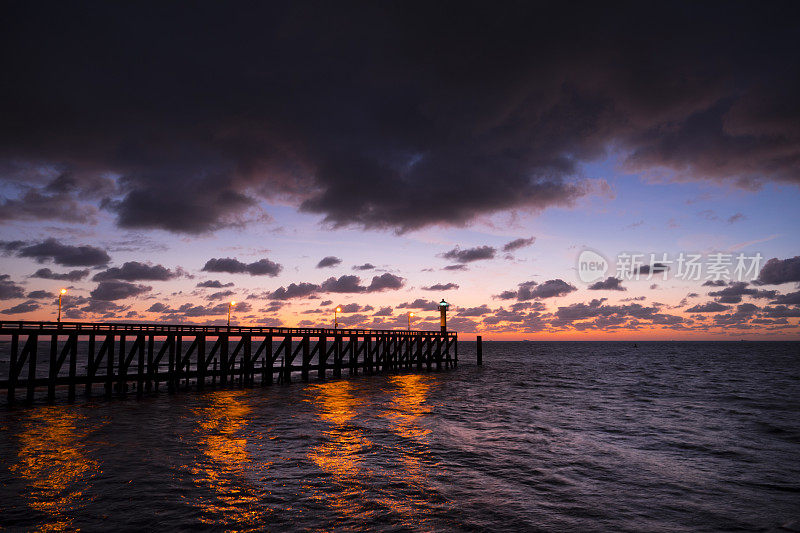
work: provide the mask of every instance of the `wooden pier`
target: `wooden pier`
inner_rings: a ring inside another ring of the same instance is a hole
[[[55,402],[57,389],[66,389],[67,401],[73,401],[79,390],[88,396],[101,389],[106,397],[134,392],[138,395],[163,388],[171,393],[188,389],[202,390],[207,387],[242,387],[288,383],[295,379],[305,381],[341,377],[345,370],[349,375],[407,371],[436,371],[457,367],[457,333],[444,331],[337,329],[103,323],[0,321],[0,390],[5,389],[9,406],[22,395],[28,403],[34,401],[38,390],[46,390],[48,402]]]

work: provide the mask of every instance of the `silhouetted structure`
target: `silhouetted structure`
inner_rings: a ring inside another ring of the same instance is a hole
[[[0,335],[11,339],[2,343],[2,360],[8,360],[4,376],[0,374],[0,389],[6,389],[9,405],[15,401],[17,389],[25,389],[27,401],[33,401],[37,388],[46,386],[48,401],[55,401],[57,386],[67,386],[69,402],[74,400],[77,386],[83,386],[86,395],[91,395],[93,385],[102,383],[106,397],[115,393],[126,394],[130,384],[138,394],[165,386],[169,392],[192,387],[201,390],[207,386],[249,386],[291,382],[296,372],[303,381],[309,381],[312,372],[317,380],[340,377],[345,368],[351,376],[361,372],[368,374],[395,371],[428,371],[457,367],[457,333],[437,331],[334,329],[103,323],[0,321]],[[38,365],[44,350],[47,363]]]

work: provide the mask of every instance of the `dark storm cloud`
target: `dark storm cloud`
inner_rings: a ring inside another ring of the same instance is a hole
[[[166,281],[175,278],[178,274],[161,265],[151,265],[134,261],[129,262],[125,262],[122,267],[112,267],[105,270],[94,275],[92,281],[120,280],[125,281]]]
[[[621,280],[612,276],[600,281],[596,282],[588,287],[589,290],[609,290],[624,291],[627,289],[621,285]]]
[[[716,302],[706,302],[708,303],[700,304],[696,305],[686,310],[686,312],[691,313],[704,313],[719,312],[728,310],[731,308]]]
[[[450,283],[442,284],[441,283],[432,285],[427,287],[421,287],[422,290],[435,291],[439,291],[454,290],[459,289],[459,285],[451,282]]]
[[[495,297],[501,299],[516,299],[520,301],[525,301],[533,299],[548,298],[566,295],[577,290],[577,288],[560,279],[548,280],[541,284],[534,281],[524,282],[518,285],[518,290],[504,291]]]
[[[74,281],[79,281],[89,275],[90,270],[86,269],[78,270],[72,270],[66,273],[56,273],[48,268],[40,268],[29,277],[33,278],[37,278],[55,280]]]
[[[148,286],[119,281],[101,281],[98,285],[90,294],[93,299],[110,301],[123,299],[140,295],[153,289]]]
[[[741,302],[743,296],[748,296],[754,298],[775,298],[777,291],[771,290],[764,290],[748,288],[748,282],[732,282],[730,285],[718,291],[712,291],[708,293],[711,296],[716,296],[715,300],[720,303],[727,304],[736,304]]]
[[[195,286],[202,288],[223,288],[235,286],[233,282],[223,283],[218,280],[208,280],[199,283]]]
[[[83,204],[74,198],[64,198],[54,195],[46,195],[37,190],[28,190],[18,198],[13,199],[5,198],[0,198],[0,222],[15,220],[53,220],[71,223],[79,223],[84,224],[94,222],[97,207]]]
[[[40,243],[21,247],[16,251],[19,257],[33,258],[38,262],[50,261],[65,266],[103,266],[110,261],[109,255],[103,249],[88,245],[73,246],[61,244],[57,240],[50,238]]]
[[[326,256],[317,263],[316,268],[326,268],[335,266],[341,264],[342,260],[340,258],[333,256]]]
[[[265,258],[255,262],[247,264],[240,261],[234,258],[212,258],[207,261],[202,270],[207,272],[242,273],[246,273],[252,275],[266,275],[272,277],[276,276],[282,271],[282,266]]]
[[[637,3],[613,10],[602,4],[478,3],[375,3],[349,7],[334,3],[262,3],[235,10],[211,3],[186,7],[179,4],[98,3],[81,10],[68,3],[25,2],[5,12],[0,28],[6,56],[0,99],[0,158],[33,166],[59,167],[67,177],[56,184],[43,180],[2,201],[0,216],[92,217],[94,207],[72,191],[89,176],[115,175],[118,186],[99,203],[124,227],[198,233],[244,222],[261,199],[287,200],[333,224],[406,230],[433,224],[465,224],[479,216],[509,209],[537,210],[556,205],[569,206],[592,189],[580,176],[581,164],[602,158],[612,146],[632,170],[666,169],[680,179],[727,180],[752,189],[763,179],[797,183],[800,152],[797,2],[748,3]],[[26,197],[50,204],[52,209],[25,209]],[[20,169],[3,174],[3,179],[24,183]]]
[[[442,254],[441,257],[455,261],[459,263],[466,263],[481,260],[491,259],[495,257],[496,249],[489,246],[482,246],[465,249],[460,249],[457,245],[455,248]]]
[[[528,238],[519,238],[511,241],[504,245],[502,249],[505,252],[509,252],[514,251],[518,249],[532,245],[535,241],[535,237]]]
[[[780,284],[790,282],[800,282],[800,256],[796,256],[792,258],[781,260],[773,258],[768,261],[761,270],[758,279],[758,283],[763,284]]]
[[[0,300],[19,298],[24,297],[24,289],[11,280],[9,275],[4,274],[0,276]]]

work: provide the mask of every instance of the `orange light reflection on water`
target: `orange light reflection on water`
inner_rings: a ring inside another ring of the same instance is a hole
[[[51,406],[38,408],[30,411],[30,416],[17,434],[19,441],[18,462],[10,466],[10,470],[28,482],[29,490],[25,495],[31,508],[45,515],[46,522],[39,526],[39,531],[60,531],[72,528],[72,511],[78,506],[84,505],[90,477],[97,472],[97,463],[82,453],[83,445],[87,432],[79,429],[77,423],[82,417],[68,407]]]
[[[201,522],[221,527],[228,525],[240,531],[257,530],[263,516],[256,491],[249,483],[246,476],[251,460],[247,451],[247,438],[240,433],[252,409],[244,399],[245,391],[215,391],[208,394],[210,404],[194,411],[200,423],[197,431],[200,435],[198,443],[202,453],[199,462],[191,467],[190,472],[196,476],[196,485],[213,490],[213,499],[201,499],[198,503],[202,509]]]
[[[322,432],[324,442],[311,450],[307,457],[321,469],[332,476],[334,481],[349,487],[344,493],[328,494],[326,498],[328,503],[338,510],[346,514],[353,509],[353,501],[349,498],[363,490],[359,481],[363,462],[362,453],[371,448],[373,444],[362,431],[350,422],[357,416],[356,408],[361,402],[352,394],[353,386],[349,381],[340,380],[310,386],[309,390],[313,396],[312,402],[318,409],[319,418],[328,423],[330,427]]]
[[[317,480],[324,488],[312,489],[312,497],[336,512],[340,520],[336,527],[345,527],[349,524],[363,524],[380,517],[400,527],[417,527],[424,523],[430,495],[427,467],[420,459],[428,450],[427,435],[431,432],[418,422],[431,409],[426,405],[429,385],[425,378],[417,375],[402,375],[390,377],[391,396],[376,405],[371,404],[372,399],[362,399],[352,382],[341,380],[310,386],[311,396],[308,401],[316,408],[319,419],[328,425],[322,433],[323,441],[308,453],[309,459],[329,476]],[[359,416],[368,417],[377,415],[377,419],[388,422],[388,430],[402,438],[398,441],[382,438],[380,447],[370,438],[368,427],[375,422],[359,421]]]

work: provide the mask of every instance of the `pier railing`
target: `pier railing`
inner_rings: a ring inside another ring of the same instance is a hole
[[[289,383],[299,376],[300,380],[338,378],[345,369],[350,375],[401,371],[431,371],[457,367],[457,333],[437,331],[303,328],[166,324],[0,321],[0,391],[5,388],[9,405],[15,403],[17,390],[24,390],[26,401],[33,401],[39,388],[46,389],[48,401],[55,402],[57,389],[66,389],[68,401],[74,400],[78,386],[82,386],[86,395],[93,394],[93,385],[101,384],[106,396],[134,391],[139,395],[159,388],[162,383],[169,392],[192,388],[268,385],[275,383]]]

